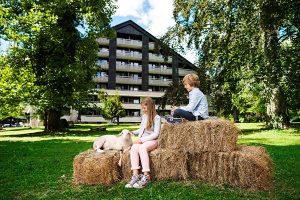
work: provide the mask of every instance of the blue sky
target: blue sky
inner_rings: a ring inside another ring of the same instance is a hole
[[[117,0],[117,4],[118,8],[112,18],[112,26],[113,26],[128,20],[132,20],[146,30],[156,37],[163,35],[167,31],[168,27],[174,25],[175,22],[172,16],[173,14],[173,0]],[[190,61],[194,63],[194,54],[191,52],[187,52],[187,55],[182,55]],[[1,42],[1,49],[5,49],[8,44]]]

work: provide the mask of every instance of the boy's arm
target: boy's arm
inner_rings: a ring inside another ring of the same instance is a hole
[[[187,106],[184,106],[179,108],[185,110],[189,112],[193,112],[196,107],[202,99],[203,97],[200,95],[196,93],[194,93],[190,96],[189,103]]]

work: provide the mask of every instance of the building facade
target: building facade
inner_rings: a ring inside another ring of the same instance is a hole
[[[183,78],[186,74],[195,73],[195,66],[177,53],[170,49],[171,56],[165,57],[155,52],[155,43],[159,40],[131,20],[130,20],[113,27],[116,30],[117,38],[110,40],[103,38],[96,39],[99,44],[99,48],[97,64],[99,69],[94,78],[96,89],[104,89],[110,95],[118,94],[121,98],[126,112],[126,117],[121,118],[119,122],[140,122],[140,104],[143,98],[148,97],[152,97],[159,105],[159,98],[163,96],[166,89],[172,81],[177,81]],[[90,110],[81,112],[78,118],[78,112],[72,109],[69,116],[64,116],[68,121],[83,122],[90,123],[107,122],[100,114],[99,111]],[[166,109],[161,111],[162,115],[170,112],[170,106],[167,106]],[[100,104],[96,93],[93,98],[94,102]]]

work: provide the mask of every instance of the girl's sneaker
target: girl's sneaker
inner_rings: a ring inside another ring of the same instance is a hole
[[[129,182],[129,184],[128,182],[125,186],[125,188],[133,188],[133,185],[139,181],[141,176],[141,175],[134,174]]]
[[[139,181],[134,184],[133,187],[136,188],[142,188],[149,184],[150,180],[150,176],[148,175],[142,175]]]

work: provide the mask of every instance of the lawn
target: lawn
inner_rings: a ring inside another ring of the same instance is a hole
[[[99,126],[85,124],[79,125],[67,132],[64,132],[47,134],[43,133],[41,128],[31,129],[23,128],[8,128],[0,133],[0,199],[300,199],[300,129],[296,128],[285,130],[269,130],[265,129],[263,124],[254,123],[256,124],[236,124],[241,128],[242,133],[239,137],[238,143],[251,145],[260,145],[265,147],[270,155],[274,163],[275,188],[270,191],[260,191],[258,192],[226,186],[215,186],[199,181],[190,181],[178,182],[162,181],[152,182],[147,188],[140,190],[124,188],[125,183],[121,182],[112,186],[85,186],[73,184],[72,175],[73,171],[72,164],[74,156],[83,151],[91,147],[93,140],[98,136],[104,134],[115,134],[119,133],[121,129],[126,128],[132,130],[137,128],[137,125],[102,125],[107,127],[107,131],[103,132],[89,132],[90,126]]]

